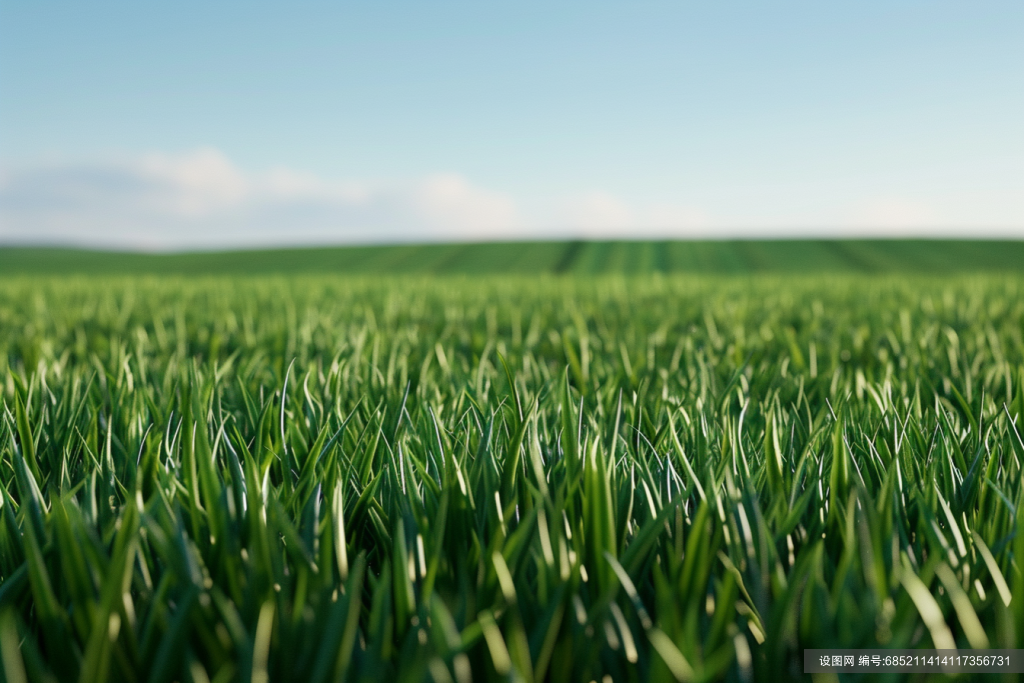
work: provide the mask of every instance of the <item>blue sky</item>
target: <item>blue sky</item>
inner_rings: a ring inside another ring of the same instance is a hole
[[[565,236],[908,235],[1024,235],[1024,4],[1018,2],[558,2],[258,2],[0,2],[0,240],[150,247]]]

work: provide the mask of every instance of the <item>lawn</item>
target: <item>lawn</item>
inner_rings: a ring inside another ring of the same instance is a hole
[[[1024,450],[1024,283],[1016,243],[848,243],[800,242],[775,244],[587,243],[374,248],[311,252],[153,256],[18,250],[0,252],[0,516],[0,667],[6,681],[581,681],[801,680],[804,647],[1024,647],[1022,459]]]

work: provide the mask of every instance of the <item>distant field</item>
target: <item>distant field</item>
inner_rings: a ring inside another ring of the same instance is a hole
[[[574,274],[718,273],[722,274],[773,273],[928,273],[941,274],[990,271],[1024,271],[1024,241],[880,240],[777,240],[763,241],[514,242],[310,248],[159,254],[126,253],[44,248],[0,248],[0,274],[79,274],[306,273],[533,274],[537,273]]]

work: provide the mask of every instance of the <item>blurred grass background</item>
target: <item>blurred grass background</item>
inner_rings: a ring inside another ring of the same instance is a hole
[[[1024,241],[966,240],[872,240],[607,241],[495,242],[298,248],[232,251],[153,253],[99,251],[67,248],[0,247],[0,274],[259,274],[263,273],[430,274],[595,274],[612,273],[635,274],[659,273],[728,274],[773,273],[813,274],[826,273],[893,273],[946,274],[978,272],[1021,272],[1024,268]]]

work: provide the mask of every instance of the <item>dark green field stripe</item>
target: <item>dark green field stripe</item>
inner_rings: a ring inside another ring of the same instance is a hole
[[[29,247],[0,247],[0,275],[63,274],[169,274],[192,275],[203,274],[248,275],[279,273],[419,274],[489,274],[520,273],[591,274],[618,273],[636,275],[655,272],[708,274],[787,273],[912,273],[941,275],[974,272],[1024,272],[1024,241],[940,240],[759,240],[715,241],[577,241],[386,245],[157,254]]]

